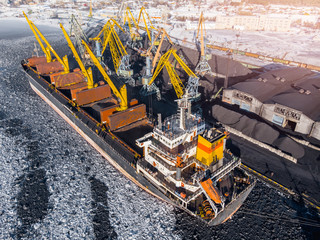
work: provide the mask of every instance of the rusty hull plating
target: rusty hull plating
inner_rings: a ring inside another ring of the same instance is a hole
[[[36,56],[34,57],[30,57],[32,58],[27,59],[27,63],[30,67],[34,67],[39,64],[46,63],[47,61],[45,56],[36,57]]]
[[[36,69],[38,73],[38,74],[43,75],[47,75],[53,73],[61,72],[64,71],[64,67],[63,66],[60,62],[56,61],[54,62],[50,62],[40,63],[36,65]]]
[[[135,106],[127,109],[127,110],[115,113],[109,116],[108,117],[109,126],[111,131],[113,131],[122,127],[126,126],[143,119],[146,118],[146,107],[143,103],[139,105]]]
[[[87,104],[105,99],[110,97],[111,95],[111,90],[109,85],[104,85],[94,88],[90,89],[86,89],[78,92],[75,94],[75,99],[76,103],[80,106]]]
[[[58,88],[74,84],[75,84],[86,81],[85,80],[85,78],[83,74],[79,71],[73,71],[75,72],[65,73],[67,74],[61,73],[54,73],[50,75],[51,83],[53,84]]]

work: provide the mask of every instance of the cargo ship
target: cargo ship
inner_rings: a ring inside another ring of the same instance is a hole
[[[104,80],[94,81],[91,74],[79,63],[81,69],[69,70],[65,59],[61,60],[52,49],[57,59],[53,60],[47,56],[39,57],[33,57],[22,60],[21,64],[28,77],[31,88],[48,104],[111,164],[124,175],[148,193],[177,207],[200,219],[210,225],[218,225],[229,219],[243,203],[255,185],[255,179],[241,169],[241,159],[234,156],[226,147],[226,141],[229,134],[222,129],[210,126],[204,121],[199,114],[192,113],[191,100],[187,93],[177,101],[178,107],[178,112],[162,120],[161,114],[158,114],[158,120],[156,124],[149,120],[146,113],[146,105],[138,103],[135,98],[128,101],[127,88],[122,77],[129,77],[133,74],[126,68],[121,69],[122,74],[107,73],[88,46],[84,44],[92,60],[103,76]],[[31,28],[37,36],[43,37],[34,24],[27,19]],[[66,35],[71,50],[71,44]],[[51,47],[44,38],[46,44]]]
[[[31,88],[65,120],[104,157],[119,171],[140,187],[152,195],[180,208],[212,225],[220,224],[232,216],[243,203],[255,184],[255,180],[240,168],[241,160],[235,157],[225,149],[226,133],[218,129],[207,129],[205,124],[200,117],[191,114],[186,117],[185,109],[181,107],[179,113],[159,122],[150,132],[136,140],[138,146],[144,148],[144,156],[140,156],[135,150],[111,131],[107,130],[104,126],[84,109],[89,107],[79,107],[69,98],[47,80],[48,76],[39,75],[36,69],[28,64],[29,59],[21,61],[23,68],[29,78]],[[136,127],[132,126],[125,131],[132,131]],[[95,105],[91,103],[90,108],[94,109]]]

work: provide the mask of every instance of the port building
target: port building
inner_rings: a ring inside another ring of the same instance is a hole
[[[269,71],[248,79],[242,82],[233,85],[223,91],[223,102],[234,105],[238,105],[239,108],[253,113],[274,124],[279,126],[284,129],[288,129],[296,133],[302,134],[320,140],[320,73],[306,69],[298,68],[286,68],[288,67]]]
[[[266,15],[256,16],[239,15],[229,16],[220,15],[216,17],[216,21],[215,28],[218,29],[240,29],[252,31],[269,31],[286,32],[290,30],[291,23],[291,19],[287,17],[271,16]]]

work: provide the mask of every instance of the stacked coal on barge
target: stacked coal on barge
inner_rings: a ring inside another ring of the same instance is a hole
[[[241,205],[253,188],[255,181],[239,167],[242,161],[238,158],[233,156],[225,147],[227,133],[215,128],[207,129],[204,121],[202,121],[201,117],[191,113],[191,102],[185,97],[178,101],[179,113],[167,118],[163,123],[159,114],[158,124],[152,131],[141,138],[136,140],[137,145],[144,148],[144,158],[139,160],[137,164],[137,171],[147,178],[165,194],[169,199],[192,215],[199,217],[209,223],[209,225],[216,225],[228,220]]]

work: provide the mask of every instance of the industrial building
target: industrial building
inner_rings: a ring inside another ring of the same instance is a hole
[[[285,129],[289,129],[297,133],[303,134],[316,139],[320,140],[320,83],[319,85],[320,74],[307,69],[297,68],[282,68],[263,73],[255,77],[236,84],[223,91],[223,101],[230,104],[237,105],[242,109],[256,114],[264,119],[277,125]]]
[[[286,17],[275,17],[266,15],[256,16],[237,15],[233,16],[216,16],[216,22],[215,29],[238,29],[255,31],[257,30],[285,32],[290,31],[291,19]]]

